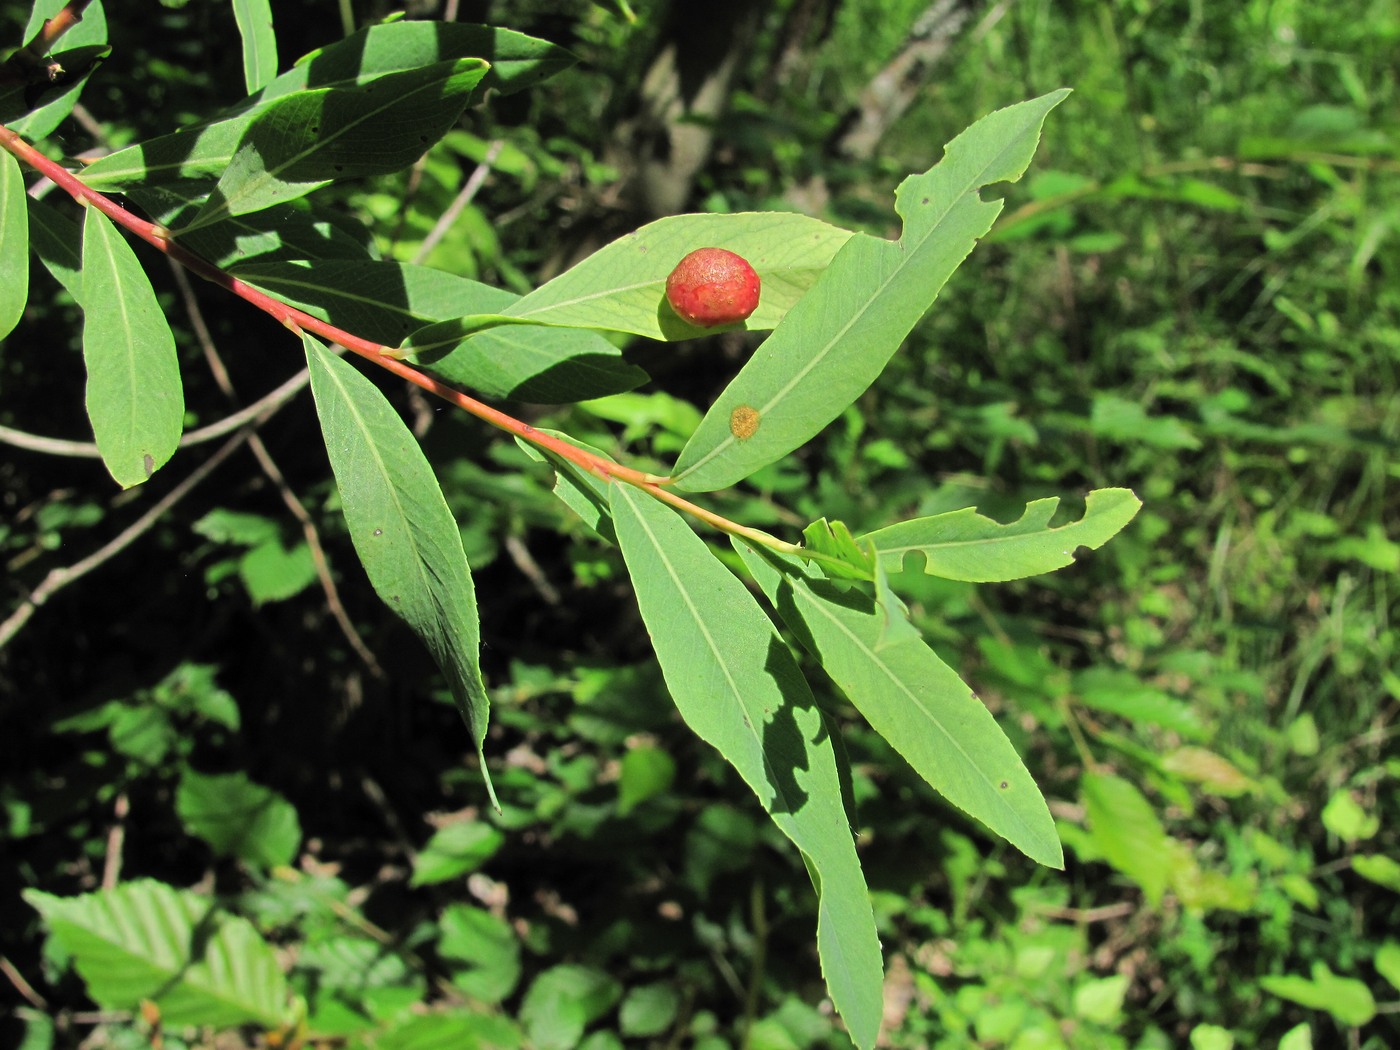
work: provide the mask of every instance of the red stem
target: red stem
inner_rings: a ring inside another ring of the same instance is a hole
[[[605,480],[623,481],[648,491],[656,498],[721,530],[787,553],[797,553],[801,549],[755,529],[748,528],[685,500],[662,486],[666,479],[612,462],[544,432],[435,379],[390,355],[391,349],[345,331],[275,299],[223,271],[173,240],[168,230],[136,216],[106,196],[84,184],[68,170],[37,151],[6,126],[0,124],[0,146],[46,176],[81,203],[95,207],[117,223],[192,272],[242,298],[296,332],[309,331],[338,344],[486,422],[550,452]]]

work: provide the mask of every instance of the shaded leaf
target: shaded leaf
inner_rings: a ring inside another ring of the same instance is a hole
[[[478,59],[461,59],[402,72],[387,74],[362,86],[304,91],[285,97],[256,115],[212,193],[186,230],[295,199],[335,179],[388,174],[409,166],[447,132],[464,109],[474,86],[485,76],[486,64]]]
[[[22,315],[28,298],[29,255],[27,198],[22,171],[16,158],[7,151],[0,150],[0,340],[12,331]]]
[[[526,1029],[530,1045],[538,1050],[573,1050],[587,1025],[607,1012],[621,995],[621,985],[603,972],[583,966],[564,965],[552,967],[538,975],[524,996],[519,1016]]]
[[[278,63],[276,38],[269,0],[233,0],[234,13],[242,42],[243,67],[246,86],[250,94],[260,90],[276,77]]]
[[[244,773],[208,776],[186,769],[181,777],[175,800],[176,812],[190,832],[208,842],[217,855],[234,857],[256,868],[266,869],[292,863],[301,839],[301,829],[295,808],[279,793],[249,780]]]
[[[479,305],[487,310],[501,308],[518,298],[511,293],[432,268],[396,262],[330,260],[316,263],[259,263],[235,268],[237,277],[350,332],[391,347],[399,345],[412,331]],[[468,387],[487,397],[512,397],[539,402],[560,402],[606,395],[633,388],[646,380],[646,373],[624,361],[620,350],[592,331],[510,328],[482,334],[456,352],[428,364],[414,363],[446,383]]]
[[[616,532],[667,686],[687,724],[738,770],[783,832],[798,846],[810,867],[819,897],[818,947],[828,988],[857,1045],[872,1047],[880,1027],[882,965],[870,902],[844,809],[837,760],[824,720],[794,659],[746,587],[724,567],[679,516],[633,486],[614,483],[611,504]]]
[[[925,574],[972,582],[1006,581],[1044,573],[1072,564],[1077,547],[1098,549],[1132,520],[1142,503],[1129,489],[1102,489],[1089,492],[1082,519],[1053,529],[1048,525],[1059,504],[1058,496],[1031,501],[1017,521],[1003,525],[981,515],[973,507],[898,523],[864,535],[860,542],[873,544],[885,569],[893,574],[904,570],[907,553],[922,553]]]
[[[359,372],[310,337],[303,336],[314,398],[352,541],[376,592],[421,638],[448,679],[452,695],[469,728],[488,789],[492,791],[483,752],[489,703],[479,668],[479,624],[473,584],[458,528],[429,464],[411,433],[379,390]]]
[[[554,469],[556,479],[554,489],[555,495],[580,517],[591,530],[607,541],[616,544],[616,539],[611,516],[609,483],[584,470],[572,462],[544,449],[517,439],[517,443],[535,460],[549,463]],[[575,440],[560,432],[540,427],[540,432],[567,442],[596,455],[609,459],[601,450]]]
[[[65,33],[62,39],[63,50],[51,57],[64,70],[65,82],[56,94],[46,93],[40,97],[37,109],[23,104],[17,114],[6,104],[3,120],[12,131],[32,141],[40,140],[51,134],[71,113],[88,78],[102,58],[110,51],[105,13],[101,0],[95,0],[84,10],[82,19]],[[45,21],[57,15],[68,0],[34,0],[22,40],[33,40]]]
[[[989,114],[948,144],[944,159],[930,171],[905,179],[896,193],[896,209],[905,223],[898,243],[859,233],[848,240],[807,295],[800,299],[713,405],[677,461],[674,474],[678,488],[704,491],[730,485],[787,454],[820,431],[868,387],[1002,208],[1002,201],[982,201],[978,190],[992,183],[1018,180],[1032,158],[1045,117],[1068,93],[1063,90]],[[753,426],[733,426],[736,411],[752,413]]]
[[[182,431],[184,410],[183,393],[173,337],[149,281],[134,253],[114,224],[95,207],[88,207],[84,219],[81,304],[84,311],[83,350],[87,372],[86,405],[98,448],[109,471],[124,488],[143,482],[173,455]]]
[[[55,208],[40,200],[26,198],[30,237],[32,248],[43,264],[76,301],[81,301],[82,283],[82,227]]]
[[[490,86],[506,93],[521,90],[573,64],[576,58],[556,45],[512,31],[473,24],[432,21],[402,21],[367,28],[306,57],[277,78],[260,93],[232,107],[225,118],[203,123],[116,152],[90,165],[81,177],[91,187],[108,190],[137,182],[146,183],[192,178],[218,178],[226,169],[249,124],[257,114],[285,96],[308,89],[345,88],[365,84],[385,74],[422,68],[436,63],[463,58],[483,58],[492,65],[473,93],[474,98]],[[61,0],[45,0],[49,2],[61,7]]]
[[[136,1011],[143,1000],[153,1000],[160,1008],[163,1022],[173,1027],[192,1025],[223,1027],[253,1022],[269,1029],[289,1023],[304,1010],[290,1000],[286,983],[273,950],[246,920],[218,912],[210,900],[148,879],[77,897],[62,898],[34,890],[24,890],[24,899],[41,913],[51,933],[71,955],[91,997],[105,1010]]]
[[[883,608],[860,590],[837,586],[794,558],[752,549],[736,540],[734,544],[761,589],[788,626],[862,715],[935,790],[1033,859],[1055,868],[1063,867],[1061,847],[1046,802],[1009,740],[981,701],[914,631],[890,630]]]
[[[241,264],[287,260],[331,259],[372,260],[378,255],[366,229],[346,221],[339,215],[304,201],[293,201],[244,216],[232,217],[179,235],[180,244],[220,268],[229,269]],[[214,184],[211,180],[175,182],[160,186],[133,188],[127,192],[155,222],[172,229],[186,224],[195,216]]]

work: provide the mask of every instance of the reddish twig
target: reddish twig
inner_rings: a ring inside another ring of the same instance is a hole
[[[62,166],[45,157],[7,127],[0,125],[0,145],[31,167],[38,170],[80,203],[97,208],[112,220],[192,272],[257,307],[296,333],[310,332],[339,345],[478,418],[560,458],[605,481],[620,481],[642,489],[657,499],[728,534],[737,536],[778,552],[821,561],[839,561],[740,524],[693,503],[665,488],[671,479],[630,468],[590,452],[536,428],[443,383],[393,356],[392,349],[348,332],[274,298],[222,270],[180,245],[167,229],[136,216],[100,192],[93,190]]]

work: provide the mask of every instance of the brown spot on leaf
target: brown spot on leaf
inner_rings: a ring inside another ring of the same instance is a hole
[[[730,421],[730,430],[734,437],[741,441],[749,440],[757,430],[761,421],[760,413],[750,405],[740,405],[732,411]]]

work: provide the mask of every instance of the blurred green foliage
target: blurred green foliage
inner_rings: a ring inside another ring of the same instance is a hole
[[[1400,758],[1400,604],[1400,134],[1396,66],[1400,4],[1370,0],[1339,9],[1284,0],[993,4],[972,6],[872,150],[852,152],[848,135],[930,5],[872,0],[787,0],[765,6],[693,198],[704,209],[799,208],[888,234],[893,182],[974,118],[1011,101],[1070,85],[1029,179],[876,387],[816,441],[717,502],[742,521],[792,533],[821,515],[861,529],[972,504],[1005,521],[1036,497],[1129,484],[1147,505],[1127,533],[1068,572],[1018,584],[978,586],[910,575],[919,625],[996,712],[1052,803],[1071,862],[1065,875],[1036,868],[950,811],[830,692],[854,766],[863,854],[886,952],[888,1044],[914,1047],[1385,1047],[1400,1044]],[[381,678],[337,632],[278,494],[248,460],[171,513],[139,548],[43,607],[0,658],[5,855],[20,884],[62,894],[93,889],[121,831],[125,876],[211,884],[262,931],[297,948],[291,973],[317,1030],[380,1046],[841,1046],[816,971],[808,877],[720,759],[683,730],[666,700],[616,559],[551,499],[546,472],[511,446],[401,394],[457,514],[477,579],[496,722],[487,744],[504,812],[485,814],[467,740],[419,651],[362,587],[305,408],[285,410],[263,436],[320,528],[349,613],[384,664]],[[493,175],[426,256],[430,264],[524,292],[612,215],[626,162],[608,136],[635,104],[670,4],[473,4],[473,13],[571,46],[583,64],[530,94],[480,108],[415,171],[340,191],[343,206],[372,225],[385,256],[413,258],[474,167],[489,156]],[[208,62],[203,42],[232,30],[225,5],[195,0],[111,25],[114,53],[85,102],[108,147],[156,133],[240,92],[237,48]],[[132,521],[95,463],[6,449],[0,538],[9,604]],[[680,347],[629,347],[658,379],[640,393],[531,417],[640,465],[669,462],[746,347],[723,337]],[[0,356],[0,424],[67,434],[82,391],[70,301],[36,268],[29,314]],[[31,1002],[17,1014],[33,1047],[78,1045],[81,995],[40,947],[37,915],[8,894],[0,902],[0,952],[43,988],[58,1028]],[[286,335],[199,290],[238,387],[250,400],[296,367]],[[223,775],[274,830],[233,836],[194,804]],[[336,31],[330,4],[278,25],[281,54],[297,55]],[[73,154],[95,145],[91,126],[66,122],[53,144]],[[284,836],[300,821],[298,867],[276,868]],[[108,1026],[110,1045],[132,1045],[134,1023]],[[186,325],[171,284],[162,302],[177,327]]]

